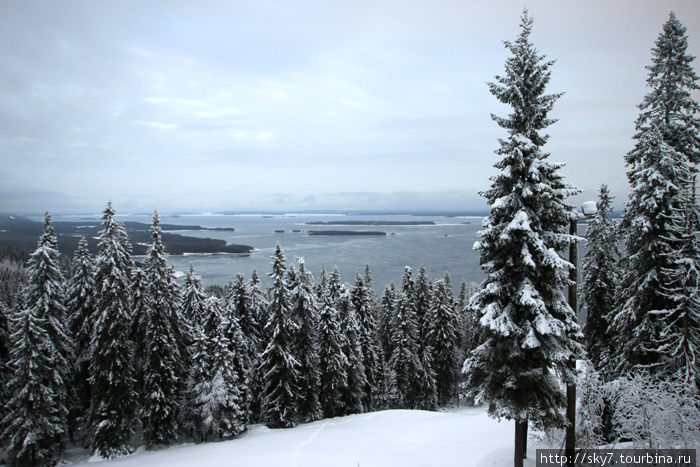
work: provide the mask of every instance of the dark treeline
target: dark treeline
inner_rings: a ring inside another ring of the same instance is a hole
[[[200,442],[233,438],[245,431],[248,424],[262,422],[271,427],[289,427],[319,419],[388,408],[434,409],[457,401],[461,364],[474,342],[472,317],[465,303],[475,288],[464,283],[455,298],[449,275],[432,282],[422,267],[416,274],[407,266],[399,286],[389,285],[381,298],[375,296],[369,266],[350,283],[343,282],[337,269],[322,271],[316,281],[301,259],[288,265],[279,243],[272,258],[271,286],[264,290],[255,270],[248,279],[238,274],[225,286],[205,290],[192,267],[180,286],[166,261],[158,215],[154,214],[149,251],[142,265],[133,262],[129,240],[110,203],[104,212],[97,256],[91,255],[85,238],[80,241],[67,278],[60,269],[56,237],[48,212],[38,245],[27,261],[24,277],[2,302],[1,343],[3,401],[3,444],[9,443],[8,459],[14,466],[58,463],[67,443],[79,443],[108,458],[126,455],[143,442],[150,450],[190,438]]]

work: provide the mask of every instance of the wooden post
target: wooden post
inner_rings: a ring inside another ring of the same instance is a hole
[[[566,429],[565,446],[565,453],[570,461],[568,464],[573,466],[575,446],[576,392],[575,380],[567,381],[567,408],[566,413],[568,424]],[[577,314],[577,268],[578,264],[577,255],[577,245],[574,241],[569,248],[569,262],[574,266],[570,271],[570,279],[571,283],[569,287],[568,301],[575,314]],[[570,220],[570,235],[577,235],[577,224],[576,220]],[[575,371],[575,366],[576,362],[572,359],[570,363],[572,371]]]

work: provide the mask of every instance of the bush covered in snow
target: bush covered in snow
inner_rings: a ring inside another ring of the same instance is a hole
[[[655,379],[644,372],[631,376],[624,376],[605,385],[606,392],[613,402],[613,421],[619,441],[631,440],[636,448],[700,448],[700,395],[691,387],[676,379]]]

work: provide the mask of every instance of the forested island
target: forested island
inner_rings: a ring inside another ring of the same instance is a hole
[[[325,225],[348,226],[368,225],[369,226],[405,226],[428,225],[436,225],[434,221],[394,221],[380,220],[376,221],[362,220],[348,220],[344,221],[319,221],[307,222],[306,225]]]
[[[163,232],[162,238],[169,254],[178,255],[186,253],[226,253],[249,254],[254,248],[250,245],[228,244],[225,240],[206,238],[190,237],[178,234]],[[10,214],[0,214],[0,244],[13,247],[21,250],[32,251],[36,246],[36,239],[42,230],[42,224],[21,216]],[[91,254],[97,252],[97,237],[101,227],[100,221],[62,222],[53,223],[58,239],[58,249],[63,254],[72,255],[76,249],[81,237],[86,237]],[[151,240],[150,225],[138,222],[126,221],[124,226],[132,244],[134,255],[146,255],[147,247]],[[162,231],[187,230],[199,231],[203,230],[226,231],[234,231],[234,228],[208,228],[197,225],[185,225],[161,224]]]

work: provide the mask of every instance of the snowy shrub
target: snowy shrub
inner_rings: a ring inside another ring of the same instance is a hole
[[[604,443],[603,434],[603,413],[605,405],[605,389],[599,373],[595,370],[590,360],[579,361],[579,371],[577,377],[577,403],[576,426],[576,435],[577,447],[584,448],[594,448]]]
[[[635,447],[655,449],[664,448],[695,448],[700,446],[700,397],[693,388],[676,379],[655,379],[644,372],[631,376],[624,376],[607,384],[606,389],[614,405],[613,422],[618,434],[618,439],[632,441]]]

